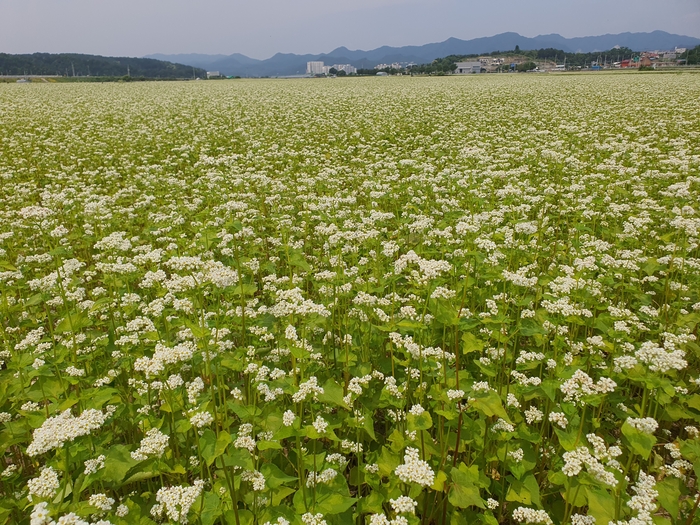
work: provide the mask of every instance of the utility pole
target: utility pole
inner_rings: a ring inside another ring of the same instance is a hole
[[[75,73],[74,64],[75,63],[71,62],[72,68],[73,77],[75,77]]]
[[[130,76],[130,67],[131,66],[127,65],[127,76],[131,77]]]

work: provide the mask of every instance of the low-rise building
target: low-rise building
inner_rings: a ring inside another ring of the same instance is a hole
[[[454,71],[455,74],[466,74],[481,73],[481,61],[472,61],[470,62],[456,62],[456,68]]]
[[[221,77],[221,75],[219,71],[207,71],[207,78],[216,78]]]

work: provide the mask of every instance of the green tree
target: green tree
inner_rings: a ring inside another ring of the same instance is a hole
[[[685,52],[680,55],[679,59],[685,59],[687,65],[695,65],[700,64],[700,46],[696,46],[695,48],[686,50]]]
[[[517,65],[516,67],[517,71],[522,72],[528,71],[536,68],[537,66],[535,62],[529,61]]]

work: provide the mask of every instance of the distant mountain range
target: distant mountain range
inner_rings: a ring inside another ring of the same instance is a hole
[[[145,57],[180,63],[221,73],[225,75],[234,75],[258,77],[263,76],[282,76],[306,73],[306,61],[324,61],[327,65],[338,64],[351,64],[359,68],[371,68],[378,64],[398,62],[431,63],[434,59],[452,55],[467,55],[512,50],[517,46],[523,50],[550,48],[559,49],[570,53],[603,51],[612,49],[616,46],[625,47],[638,51],[653,50],[668,50],[677,47],[694,47],[700,44],[700,38],[671,34],[661,30],[648,33],[625,33],[586,37],[566,38],[557,34],[541,35],[531,38],[512,32],[503,33],[494,36],[465,40],[450,38],[443,42],[414,46],[393,47],[385,46],[371,50],[350,50],[342,46],[328,53],[302,55],[278,53],[265,60],[254,59],[238,53],[230,55],[182,54],[168,55],[156,54]]]

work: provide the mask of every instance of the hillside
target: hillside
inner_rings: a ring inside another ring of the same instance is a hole
[[[107,57],[94,55],[76,54],[60,54],[38,53],[22,55],[15,55],[0,53],[0,75],[56,75],[67,76],[120,77],[124,76],[167,79],[206,77],[206,71],[192,66],[148,58],[118,57]]]

